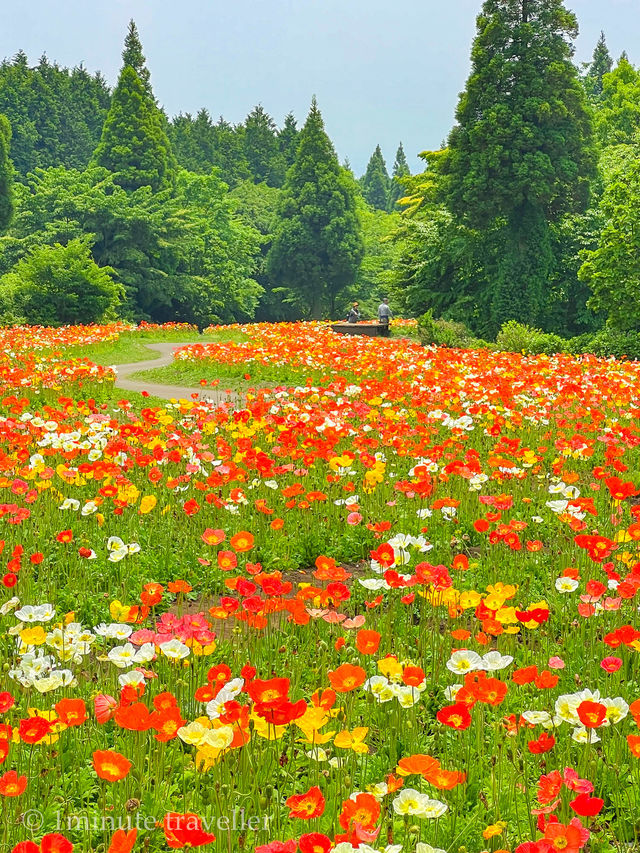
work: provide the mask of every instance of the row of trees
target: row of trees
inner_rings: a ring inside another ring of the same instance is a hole
[[[0,290],[5,320],[18,319],[44,323],[98,320],[117,313],[134,319],[183,320],[204,324],[254,318],[281,319],[343,311],[338,295],[367,297],[374,289],[380,273],[389,270],[394,249],[386,244],[381,252],[378,237],[395,229],[400,216],[373,211],[362,197],[362,190],[350,171],[340,165],[314,98],[305,126],[299,131],[291,115],[277,132],[269,116],[258,106],[240,130],[212,124],[203,112],[193,121],[183,116],[170,124],[156,101],[136,28],[132,21],[125,43],[122,70],[91,152],[76,150],[72,167],[62,140],[56,137],[59,152],[16,149],[23,173],[15,176],[9,157],[16,154],[8,118],[0,118],[0,234]],[[229,144],[226,164],[216,160],[225,133]],[[61,84],[69,75],[56,68],[53,78]],[[27,161],[37,153],[43,166],[30,167]],[[366,244],[372,257],[362,265]],[[23,123],[16,121],[21,137],[25,138]],[[30,73],[42,74],[42,64]]]
[[[604,37],[600,37],[591,63],[579,70],[573,62],[573,41],[577,33],[577,21],[560,0],[484,0],[472,49],[472,70],[456,111],[456,123],[443,150],[423,153],[427,171],[408,180],[406,216],[403,233],[406,242],[395,276],[395,293],[407,311],[418,315],[426,310],[467,324],[483,337],[493,337],[504,322],[513,318],[567,336],[593,331],[607,322],[629,329],[640,320],[638,235],[640,231],[640,76],[624,54],[614,68]]]

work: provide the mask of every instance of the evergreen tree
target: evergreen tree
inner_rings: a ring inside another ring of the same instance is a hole
[[[38,167],[44,168],[59,164],[76,168],[85,168],[99,140],[110,99],[110,91],[101,75],[89,75],[82,66],[69,71],[42,57],[35,68],[30,68],[25,54],[21,52],[11,61],[4,61],[0,66],[0,112],[6,115],[12,126],[12,157],[17,173],[23,177]]]
[[[591,117],[572,57],[571,39],[577,35],[577,21],[560,0],[485,0],[477,22],[477,33],[472,50],[472,71],[457,109],[457,123],[449,136],[449,149],[444,161],[443,197],[450,210],[464,222],[484,232],[494,230],[494,251],[487,254],[487,263],[494,257],[486,332],[496,331],[508,318],[531,323],[538,321],[553,261],[549,225],[566,212],[584,210],[589,196],[589,182],[596,166]]]
[[[135,70],[149,96],[153,97],[150,80],[150,73],[146,66],[146,59],[144,55],[136,24],[132,18],[129,23],[128,31],[124,43],[124,48],[122,54],[123,67],[129,66]]]
[[[11,136],[11,126],[6,116],[0,114],[0,235],[6,231],[11,221],[13,213],[13,167],[9,156]]]
[[[270,115],[265,111],[261,105],[257,105],[246,118],[245,125],[244,145],[245,155],[251,172],[256,183],[264,181],[271,186],[281,186],[284,180],[285,164],[284,156],[280,152],[276,130],[276,126]]]
[[[361,181],[364,198],[374,209],[387,210],[389,206],[389,196],[391,184],[386,165],[379,145],[377,145],[369,161],[366,172]]]
[[[613,61],[607,46],[604,32],[601,32],[600,37],[596,45],[593,55],[592,61],[588,68],[585,78],[585,86],[589,95],[593,100],[597,100],[601,96],[603,89],[603,76],[611,72],[613,65]]]
[[[297,305],[301,312],[318,319],[325,312],[335,313],[335,296],[344,288],[354,282],[363,254],[363,247],[351,178],[341,169],[335,150],[325,131],[321,114],[314,97],[308,117],[301,132],[295,162],[288,172],[279,207],[279,222],[267,262],[268,273],[274,285],[287,289],[286,301]]]
[[[278,140],[280,151],[284,159],[286,168],[289,169],[295,160],[296,151],[298,142],[299,133],[294,115],[290,111],[285,118],[284,124],[278,135]]]
[[[100,142],[93,155],[93,163],[104,167],[114,174],[116,183],[130,192],[142,186],[149,186],[155,192],[166,186],[172,181],[175,164],[169,141],[164,129],[159,110],[148,96],[141,80],[132,66],[126,65],[121,72],[108,115],[105,122]]]
[[[407,177],[411,174],[404,150],[402,142],[400,142],[394,162],[391,184],[389,194],[389,211],[395,210],[398,200],[406,195],[406,191],[400,179]]]

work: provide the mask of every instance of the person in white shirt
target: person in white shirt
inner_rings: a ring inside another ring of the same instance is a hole
[[[388,298],[384,298],[378,309],[378,322],[381,327],[381,334],[384,336],[389,336],[390,332],[389,325],[390,325],[390,321],[393,315],[388,303]]]

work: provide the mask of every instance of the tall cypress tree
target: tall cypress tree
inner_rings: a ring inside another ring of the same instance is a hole
[[[284,158],[287,170],[292,165],[295,159],[299,135],[299,133],[294,115],[290,112],[286,117],[282,128],[278,134],[278,140],[280,151]]]
[[[124,48],[122,54],[123,67],[129,66],[135,70],[143,85],[148,94],[152,97],[152,92],[150,80],[150,73],[146,65],[146,61],[136,24],[132,18],[129,23],[128,30],[124,43]]]
[[[560,0],[486,0],[477,19],[477,31],[472,50],[472,71],[457,108],[457,123],[450,135],[448,153],[443,162],[443,197],[449,207],[464,222],[491,235],[494,251],[485,253],[485,264],[494,263],[488,277],[493,283],[488,302],[487,332],[495,331],[507,319],[537,322],[553,261],[550,225],[566,212],[585,209],[596,158],[591,117],[574,62],[571,39],[577,35],[577,21]]]
[[[150,84],[150,80],[136,26],[132,19],[129,25],[123,52],[123,65],[102,132],[101,138],[92,158],[92,162],[109,170],[115,175],[115,182],[130,192],[142,186],[149,186],[155,192],[171,184],[175,176],[176,165],[167,132],[168,124],[164,115],[157,106]]]
[[[406,190],[400,181],[400,179],[407,177],[411,174],[404,150],[402,142],[400,142],[395,158],[393,167],[391,184],[389,194],[389,211],[395,210],[398,200],[406,195]]]
[[[142,186],[150,186],[154,192],[170,184],[174,175],[175,163],[168,138],[164,128],[160,112],[146,92],[144,85],[132,66],[126,65],[121,72],[108,115],[104,125],[101,139],[93,155],[93,162],[114,173],[116,183],[128,191],[132,191]]]
[[[335,150],[325,131],[321,114],[314,97],[308,117],[300,134],[295,162],[288,172],[279,207],[279,220],[274,241],[267,259],[268,273],[274,285],[288,289],[291,301],[295,301],[303,312],[319,319],[325,311],[334,314],[336,294],[354,281],[363,255],[363,249],[352,181],[340,166]]]
[[[0,115],[0,235],[5,233],[11,221],[13,214],[13,194],[12,190],[13,180],[13,166],[9,157],[11,134],[11,126],[9,121],[4,115]]]
[[[613,60],[607,46],[604,32],[602,32],[594,50],[592,61],[585,76],[585,86],[590,97],[597,100],[601,95],[603,90],[603,76],[611,71],[613,66]]]
[[[377,145],[368,163],[366,172],[361,181],[364,198],[372,207],[382,210],[387,210],[389,205],[389,195],[391,182],[388,173],[386,165],[379,145]]]

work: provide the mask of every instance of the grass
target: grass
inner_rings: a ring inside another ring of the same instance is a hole
[[[307,367],[297,370],[291,366],[251,364],[226,364],[210,359],[198,359],[194,360],[178,360],[165,367],[140,371],[134,374],[132,378],[164,383],[197,386],[202,379],[210,382],[217,379],[223,388],[242,389],[252,386],[272,386],[306,384],[309,378],[314,385],[329,382],[336,377],[325,372],[312,370]]]

